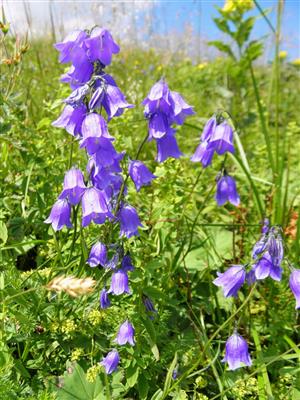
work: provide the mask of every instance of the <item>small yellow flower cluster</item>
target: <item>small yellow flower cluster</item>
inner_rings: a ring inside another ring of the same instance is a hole
[[[100,372],[102,368],[103,367],[99,364],[98,364],[91,367],[87,370],[86,377],[87,381],[91,383],[95,382],[96,379]]]
[[[292,64],[296,66],[300,66],[300,58],[298,58],[294,60],[293,59]]]
[[[198,388],[203,388],[207,386],[207,382],[205,378],[200,375],[200,376],[196,378],[195,383],[196,384]]]
[[[255,400],[258,392],[257,386],[258,387],[256,378],[252,377],[245,381],[241,379],[239,379],[235,382],[235,386],[232,390],[232,394],[234,395],[237,400],[241,400],[245,398],[247,396],[252,396],[251,399]]]
[[[286,58],[288,53],[286,52],[288,51],[281,51],[278,53],[278,57],[281,59],[285,59]]]
[[[252,9],[254,6],[253,0],[226,0],[226,1],[223,8],[223,12],[229,13],[237,11],[243,13]]]
[[[77,327],[74,321],[70,319],[68,319],[62,324],[61,329],[62,333],[68,334],[75,331]]]
[[[96,309],[89,312],[88,317],[87,316],[89,322],[94,326],[98,325],[102,320],[103,318],[103,314],[100,310],[96,310]]]
[[[257,314],[264,313],[266,310],[266,306],[264,304],[254,303],[256,304],[251,304],[250,311],[251,314]]]
[[[197,396],[197,400],[209,400],[209,399],[206,395],[202,393],[198,393]]]
[[[82,348],[75,348],[73,352],[71,354],[71,361],[77,361],[84,353],[84,349]]]
[[[204,63],[199,63],[196,68],[199,70],[203,70],[208,64],[207,62],[202,62]]]
[[[51,333],[55,333],[59,330],[60,326],[61,325],[57,322],[53,322],[50,326],[49,329]]]

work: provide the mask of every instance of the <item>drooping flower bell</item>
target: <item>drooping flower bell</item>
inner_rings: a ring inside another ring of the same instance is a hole
[[[86,115],[87,110],[85,105],[81,105],[75,108],[70,105],[66,105],[62,113],[56,121],[52,122],[52,126],[60,128],[64,128],[68,133],[74,136],[81,135],[81,131],[82,123]]]
[[[156,139],[157,151],[157,155],[156,160],[161,163],[165,161],[168,157],[175,158],[179,158],[182,154],[180,150],[179,149],[175,136],[176,131],[174,129],[170,128],[168,132],[165,136],[160,139]]]
[[[117,350],[113,350],[109,352],[106,357],[104,357],[100,363],[102,365],[103,365],[107,374],[111,374],[112,372],[116,371],[117,368],[120,360],[119,354]]]
[[[73,58],[72,62],[73,64],[67,72],[61,76],[61,82],[69,83],[72,90],[76,89],[86,83],[90,80],[94,69],[93,65],[88,58],[84,49],[80,47],[75,47],[72,52],[72,56]]]
[[[210,138],[209,138],[207,150],[214,150],[217,154],[222,155],[226,152],[234,153],[233,138],[233,130],[231,126],[225,121],[222,122],[222,123],[216,126],[212,133]]]
[[[139,235],[138,230],[138,226],[142,227],[143,226],[140,221],[139,217],[134,207],[133,207],[129,205],[122,205],[117,217],[120,222],[120,236],[125,236],[128,238],[135,235]]]
[[[71,205],[77,205],[80,201],[83,194],[86,188],[84,181],[84,178],[82,173],[79,169],[73,168],[72,168],[65,174],[64,181],[63,190],[59,197],[59,199],[63,199],[67,198]]]
[[[238,291],[244,283],[246,277],[246,273],[245,269],[243,265],[233,265],[223,273],[219,274],[218,278],[217,278],[212,282],[217,286],[222,287],[223,291],[225,297],[229,297],[232,296],[236,297]]]
[[[171,122],[176,124],[181,125],[183,124],[187,116],[194,115],[193,107],[186,103],[182,97],[179,93],[174,91],[170,91],[170,97],[172,109],[172,113]]]
[[[253,365],[248,351],[248,345],[245,339],[235,331],[234,334],[228,338],[226,342],[225,349],[225,356],[221,362],[227,362],[230,370],[236,370],[244,365],[249,366]]]
[[[105,198],[104,194],[99,190],[93,187],[89,187],[91,188],[86,189],[82,197],[82,226],[84,227],[90,224],[91,220],[92,221],[97,224],[103,224],[107,218],[113,218],[113,216],[109,210]]]
[[[79,30],[75,30],[67,35],[63,42],[56,43],[54,46],[60,53],[59,59],[60,63],[65,63],[72,62],[74,58],[74,49],[75,49],[81,46],[84,40],[88,38],[87,32]]]
[[[227,201],[236,206],[238,206],[240,202],[240,198],[237,192],[236,184],[234,178],[233,178],[225,173],[222,177],[217,180],[217,189],[216,193],[215,198],[217,202],[218,206],[220,206],[224,205]]]
[[[51,224],[54,231],[58,231],[60,230],[65,226],[69,228],[72,228],[73,226],[70,219],[71,213],[71,207],[67,200],[65,199],[58,199],[54,204],[52,208],[49,217],[43,222]]]
[[[116,341],[119,345],[124,345],[127,343],[128,343],[133,346],[135,345],[134,336],[135,331],[131,323],[127,320],[120,326],[117,336]]]
[[[114,117],[119,116],[123,113],[125,108],[132,108],[135,106],[128,103],[124,95],[118,87],[116,83],[113,78],[109,75],[105,73],[102,78],[97,80],[95,84],[96,89],[89,103],[90,110],[103,106],[106,112],[108,117],[108,121]]]
[[[134,269],[134,265],[132,263],[131,256],[128,254],[126,254],[123,258],[121,263],[121,267],[123,271],[127,272],[129,271],[133,271]]]
[[[108,291],[105,288],[101,290],[100,297],[100,306],[102,309],[106,309],[107,308],[111,305],[108,295]]]
[[[128,276],[126,272],[121,269],[112,274],[110,289],[109,289],[108,293],[112,293],[116,295],[120,295],[124,293],[129,293],[130,295],[129,283]]]
[[[120,49],[116,42],[114,42],[112,36],[108,30],[98,27],[94,27],[90,34],[90,38],[86,39],[84,43],[87,49],[87,54],[89,58],[92,62],[99,60],[102,64],[106,66],[110,64],[112,58],[112,54],[116,54],[119,53]]]
[[[282,269],[278,264],[275,264],[273,259],[269,253],[265,252],[263,255],[256,263],[253,267],[255,274],[256,279],[260,279],[259,280],[267,278],[269,275],[273,280],[277,281],[281,281]]]
[[[300,270],[298,269],[293,269],[290,276],[289,280],[289,284],[290,288],[294,295],[296,299],[296,304],[295,308],[297,309],[300,308]]]
[[[152,180],[156,178],[156,176],[152,174],[150,170],[141,161],[135,160],[130,162],[129,167],[129,174],[131,178],[135,185],[137,191],[139,192],[142,186],[146,186],[150,184]]]
[[[107,250],[106,246],[102,243],[101,242],[97,242],[92,246],[87,263],[89,265],[92,267],[96,267],[99,265],[105,268],[108,260],[107,259]]]

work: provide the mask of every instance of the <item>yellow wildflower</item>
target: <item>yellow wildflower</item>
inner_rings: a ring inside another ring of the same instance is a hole
[[[287,56],[287,51],[280,51],[278,55],[280,59],[285,59]]]
[[[226,1],[223,8],[223,12],[230,13],[236,11],[243,13],[250,10],[254,7],[253,0],[226,0]]]
[[[75,348],[73,352],[71,354],[71,361],[77,361],[84,353],[84,349],[82,348]]]
[[[95,382],[96,379],[100,372],[102,367],[101,366],[100,364],[90,367],[87,371],[86,376],[87,381],[91,383]]]
[[[293,59],[292,64],[296,66],[300,66],[300,58],[298,58],[294,60]]]

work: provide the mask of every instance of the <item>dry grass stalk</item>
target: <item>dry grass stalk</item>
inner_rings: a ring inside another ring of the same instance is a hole
[[[70,296],[75,297],[89,293],[93,291],[96,281],[91,278],[87,278],[81,279],[71,276],[62,276],[54,278],[51,282],[46,285],[46,289],[58,292],[67,292]]]

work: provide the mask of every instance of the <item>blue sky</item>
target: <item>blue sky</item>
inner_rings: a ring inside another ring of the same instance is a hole
[[[82,29],[89,28],[96,24],[108,28],[116,38],[133,45],[147,45],[152,38],[152,47],[158,47],[162,42],[158,35],[169,37],[165,44],[172,51],[185,45],[192,47],[192,53],[204,58],[210,58],[215,54],[212,48],[204,45],[206,41],[220,39],[225,39],[224,34],[220,33],[213,22],[213,18],[219,14],[214,6],[223,7],[225,0],[100,0],[0,0],[0,4],[4,4],[4,9],[8,19],[12,24],[13,32],[22,35],[27,32],[33,37],[51,33],[50,10],[52,10],[57,40],[61,40],[67,33],[75,29]],[[290,60],[300,57],[300,0],[285,0],[282,28],[282,43],[281,50],[286,50]],[[261,16],[256,22],[251,39],[269,38],[265,43],[265,52],[264,61],[268,61],[273,57],[274,47],[272,46],[273,40],[270,29]],[[276,24],[276,10],[277,0],[259,0],[260,7],[270,10],[269,17],[275,27]],[[254,9],[247,14],[259,16],[258,10]],[[26,17],[25,7],[30,17],[30,28]],[[186,40],[186,32],[190,32],[191,41]],[[173,43],[168,39],[174,36]]]
[[[200,34],[209,40],[214,40],[222,37],[223,34],[218,30],[212,19],[218,15],[215,6],[223,7],[225,0],[206,0],[176,1],[162,0],[158,2],[153,11],[156,19],[156,29],[162,33],[165,34],[171,31],[183,32],[185,24],[190,23],[196,32]],[[300,57],[300,0],[285,0],[284,11],[282,23],[282,50],[287,50],[290,59],[292,59]],[[254,31],[252,35],[252,39],[258,39],[266,35],[270,35],[270,29],[263,18],[259,18],[256,22]],[[268,9],[271,11],[268,15],[274,26],[276,26],[276,14],[277,0],[260,0],[259,3],[263,9]],[[248,15],[260,15],[256,9],[249,12]],[[271,54],[272,50],[270,47],[269,51]]]

